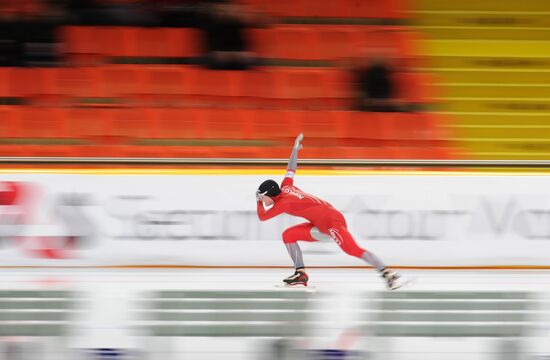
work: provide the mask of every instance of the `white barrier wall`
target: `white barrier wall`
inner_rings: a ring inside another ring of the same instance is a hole
[[[249,266],[291,266],[281,239],[281,233],[286,227],[304,220],[284,215],[263,223],[257,219],[254,192],[260,182],[267,178],[282,180],[283,173],[205,171],[197,170],[162,173],[72,172],[4,172],[0,177],[0,263],[4,266],[33,265],[48,266],[150,265]],[[475,266],[550,265],[550,177],[545,175],[453,173],[397,173],[304,171],[297,174],[295,185],[331,203],[343,212],[358,243],[376,253],[388,264],[396,266]],[[361,261],[346,255],[332,242],[302,244],[307,266],[363,266]]]

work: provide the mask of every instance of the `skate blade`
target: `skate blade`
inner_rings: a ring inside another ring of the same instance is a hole
[[[414,278],[410,278],[408,279],[402,280],[397,284],[388,289],[393,291],[396,290],[397,290],[406,286],[408,286],[415,282],[415,280]]]
[[[317,288],[315,286],[309,285],[299,284],[291,285],[284,283],[282,284],[278,284],[274,285],[276,288],[294,290],[309,291],[313,291]]]

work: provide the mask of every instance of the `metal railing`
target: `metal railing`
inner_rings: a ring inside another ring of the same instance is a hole
[[[248,158],[132,158],[98,157],[0,157],[0,164],[91,164],[100,165],[104,164],[165,165],[223,165],[256,166],[286,165],[288,159]],[[363,167],[460,167],[494,168],[510,167],[519,168],[550,168],[550,160],[419,160],[397,159],[300,159],[300,166],[340,166]]]

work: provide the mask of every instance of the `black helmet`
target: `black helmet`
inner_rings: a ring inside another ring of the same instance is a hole
[[[270,197],[274,197],[280,194],[281,192],[279,185],[275,181],[270,179],[265,181],[259,186],[258,191],[260,194],[264,194]]]

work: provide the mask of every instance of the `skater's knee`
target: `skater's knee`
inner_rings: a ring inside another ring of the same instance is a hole
[[[287,244],[291,243],[295,243],[299,240],[298,239],[295,234],[295,233],[292,228],[285,230],[282,234],[282,238],[284,243]]]
[[[356,257],[361,257],[365,250],[359,247],[349,232],[345,229],[330,229],[329,232],[331,236],[334,240],[346,254]]]
[[[342,246],[342,248],[344,251],[346,253],[351,256],[358,257],[356,258],[361,258],[364,252],[365,252],[364,249],[361,248],[355,244],[355,245]]]

